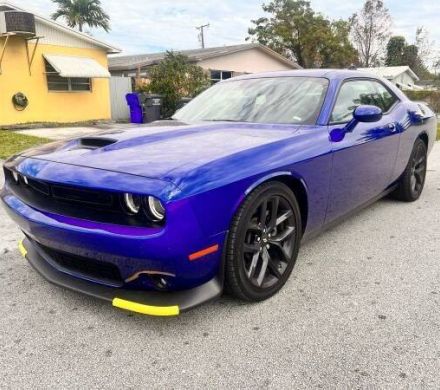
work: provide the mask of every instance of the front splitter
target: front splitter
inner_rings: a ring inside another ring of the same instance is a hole
[[[161,292],[141,290],[129,290],[121,288],[110,287],[93,283],[73,277],[59,271],[49,264],[44,258],[47,254],[41,253],[27,237],[19,245],[20,252],[40,275],[53,284],[100,299],[111,302],[113,306],[126,310],[143,314],[155,316],[174,316],[221,296],[223,289],[222,283],[216,277],[206,283],[192,289],[172,292]]]

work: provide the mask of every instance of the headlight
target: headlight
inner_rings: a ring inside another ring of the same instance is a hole
[[[152,196],[148,196],[148,206],[150,214],[154,221],[161,221],[164,219],[165,215],[165,210],[160,200]]]
[[[123,206],[127,214],[134,215],[142,217],[142,215],[146,217],[153,222],[160,222],[164,221],[165,217],[165,209],[160,200],[153,196],[145,196],[128,193],[124,193],[122,199]]]
[[[129,212],[133,214],[138,214],[141,208],[142,202],[142,200],[140,196],[127,193],[125,193],[123,198],[124,200],[124,205]]]

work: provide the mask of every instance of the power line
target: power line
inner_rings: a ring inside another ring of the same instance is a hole
[[[201,46],[203,50],[205,47],[204,30],[204,29],[209,27],[210,26],[209,22],[208,24],[202,25],[198,27],[195,28],[200,31],[199,38],[201,42]]]

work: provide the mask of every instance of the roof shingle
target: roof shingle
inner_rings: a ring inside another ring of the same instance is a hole
[[[216,47],[201,49],[193,49],[191,50],[175,51],[188,57],[193,62],[197,62],[208,59],[230,54],[241,51],[257,48],[263,49],[264,50],[273,56],[276,56],[280,60],[291,65],[293,69],[300,68],[300,66],[266,47],[257,43],[252,43],[248,44],[241,44],[237,45]],[[135,55],[119,56],[109,57],[109,69],[114,71],[121,70],[134,70],[140,67],[145,67],[157,64],[159,62],[165,58],[167,52],[162,52],[160,53],[156,53]]]

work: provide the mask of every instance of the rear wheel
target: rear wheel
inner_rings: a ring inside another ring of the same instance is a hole
[[[298,253],[302,229],[299,206],[294,195],[287,186],[279,182],[270,182],[260,186],[250,194],[238,211],[232,223],[227,245],[226,262],[226,286],[229,292],[239,298],[250,301],[260,301],[268,298],[276,293],[285,284],[293,269]]]
[[[397,199],[407,202],[413,202],[419,198],[424,188],[427,166],[427,150],[426,145],[423,140],[417,139],[415,143],[407,166],[399,182],[399,186],[394,194]]]

